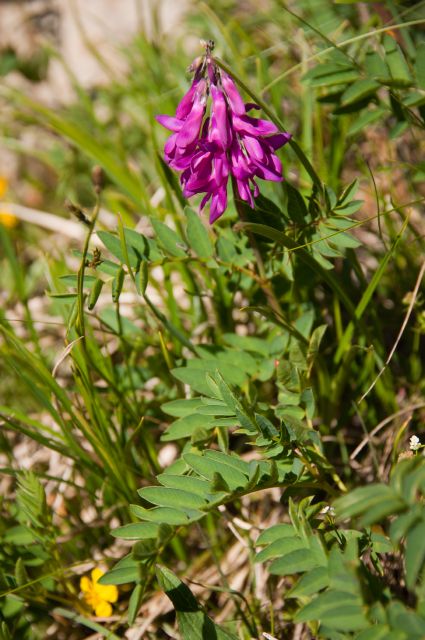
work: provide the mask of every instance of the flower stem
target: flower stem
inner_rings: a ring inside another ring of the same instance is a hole
[[[278,316],[282,317],[283,313],[282,309],[278,301],[271,285],[267,277],[266,271],[261,253],[254,235],[251,231],[246,231],[251,247],[254,253],[258,271],[260,277],[258,281],[272,309]],[[242,222],[246,222],[246,219],[243,202],[240,200],[235,179],[232,175],[232,187],[235,205],[238,215]]]

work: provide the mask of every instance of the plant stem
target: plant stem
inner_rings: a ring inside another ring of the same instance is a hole
[[[260,286],[266,296],[267,299],[270,306],[277,315],[282,317],[284,314],[267,276],[262,256],[255,238],[254,234],[247,230],[246,233],[255,256],[258,272],[261,279],[259,281]],[[238,195],[236,183],[234,178],[232,175],[232,186],[234,197],[235,206],[238,214],[242,222],[246,222],[246,218],[243,204]]]

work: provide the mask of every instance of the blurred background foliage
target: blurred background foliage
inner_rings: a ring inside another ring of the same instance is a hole
[[[423,363],[425,312],[422,283],[424,246],[423,204],[425,93],[425,2],[280,1],[218,0],[184,5],[177,27],[167,32],[157,4],[149,3],[150,23],[118,52],[127,71],[116,72],[90,40],[85,56],[95,57],[107,80],[83,87],[52,39],[43,39],[30,55],[9,44],[0,52],[0,142],[11,164],[0,182],[0,404],[2,485],[0,639],[110,637],[261,638],[263,631],[278,638],[421,638],[425,633],[423,586],[423,457],[409,452],[409,435],[423,433],[425,398]],[[186,67],[201,51],[198,40],[213,38],[216,54],[293,135],[321,179],[316,185],[292,148],[282,152],[286,182],[263,186],[254,211],[246,210],[242,223],[232,200],[222,220],[210,229],[198,215],[196,198],[187,208],[177,180],[161,159],[165,134],[154,118],[157,113],[172,113],[191,80]],[[80,592],[79,576],[98,566],[112,570],[101,580],[119,585],[120,596],[111,619],[97,622]],[[71,89],[70,99],[36,93],[57,64]],[[334,499],[343,524],[325,510]],[[158,586],[171,598],[180,631],[168,600],[157,597]],[[179,503],[179,490],[190,493],[190,504]],[[193,583],[194,596],[174,573]]]

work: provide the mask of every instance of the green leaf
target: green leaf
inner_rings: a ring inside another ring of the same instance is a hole
[[[337,202],[337,208],[347,204],[351,202],[358,190],[360,185],[358,178],[355,178],[349,185],[344,188],[342,192],[339,196]]]
[[[402,101],[405,106],[410,107],[421,106],[425,104],[425,95],[423,91],[411,91],[402,97]]]
[[[361,601],[350,593],[332,590],[318,595],[314,600],[303,607],[295,616],[294,620],[297,622],[319,621],[333,629],[337,629],[343,631],[354,631],[359,630],[368,625],[367,621],[362,610]]]
[[[382,83],[387,83],[390,79],[390,73],[388,68],[386,64],[382,58],[377,52],[373,50],[369,50],[366,54],[365,61],[365,67],[367,72],[370,77]]]
[[[356,81],[345,90],[341,97],[341,106],[347,106],[362,100],[367,97],[373,95],[380,86],[378,82],[369,78],[364,78]]]
[[[129,555],[121,559],[114,567],[99,578],[99,584],[108,585],[120,585],[138,581],[140,577],[140,563],[137,562]]]
[[[16,502],[19,510],[26,520],[30,522],[32,526],[42,529],[46,527],[50,521],[50,515],[47,506],[44,488],[36,474],[30,471],[21,471],[18,476],[18,488],[16,494]]]
[[[274,541],[256,555],[255,562],[264,562],[269,559],[284,556],[294,551],[301,549],[306,549],[306,542],[296,535],[293,529],[293,537],[284,537]]]
[[[270,344],[265,340],[257,337],[249,336],[242,336],[231,333],[225,333],[222,337],[225,343],[239,349],[261,355],[265,357],[270,354]]]
[[[171,370],[173,376],[185,384],[187,384],[196,392],[206,396],[211,395],[211,390],[206,379],[207,370],[213,368],[207,365],[203,370],[190,366],[176,368]]]
[[[385,59],[389,69],[393,84],[397,86],[409,86],[412,82],[410,71],[401,49],[394,38],[388,34],[385,34],[383,38],[383,43],[386,54]]]
[[[179,509],[198,509],[204,507],[206,504],[206,500],[198,495],[183,490],[166,487],[149,486],[138,490],[138,494],[144,499],[159,506],[169,507]]]
[[[25,546],[33,544],[37,539],[33,532],[32,532],[30,528],[24,525],[18,525],[13,527],[8,528],[2,536],[2,540],[7,543],[19,546]]]
[[[250,470],[250,464],[243,460],[236,454],[227,454],[220,451],[210,449],[204,451],[204,456],[209,459],[218,462],[219,464],[223,464],[227,465],[248,477]]]
[[[160,406],[162,410],[169,415],[176,417],[183,417],[193,413],[197,409],[202,406],[202,402],[201,398],[190,398],[188,399],[182,399],[171,401]]]
[[[260,534],[256,541],[256,545],[263,545],[268,544],[285,537],[291,537],[295,536],[295,531],[294,527],[290,524],[278,524],[272,526],[264,531]]]
[[[138,505],[130,505],[130,510],[136,517],[146,521],[177,526],[182,525],[186,525],[190,522],[198,520],[204,517],[205,513],[194,509],[179,510],[172,507],[159,507],[147,509]]]
[[[401,482],[401,494],[404,500],[411,505],[415,505],[417,501],[417,492],[425,493],[425,460],[423,456],[415,456],[413,459],[401,461],[395,468],[391,477],[391,484],[398,492]]]
[[[159,531],[159,525],[152,523],[146,522],[144,523],[133,523],[122,526],[112,530],[111,535],[117,538],[128,540],[156,539]]]
[[[342,61],[341,59],[337,62],[329,62],[318,64],[310,69],[302,78],[303,81],[309,81],[312,79],[325,77],[342,72],[349,70],[353,70],[353,67],[351,63],[348,59],[344,58]]]
[[[18,586],[25,586],[29,581],[29,577],[25,567],[24,561],[21,555],[17,560],[15,566],[15,579]]]
[[[425,90],[425,42],[421,42],[417,49],[415,65],[415,70],[418,88]]]
[[[308,210],[304,199],[297,189],[287,182],[285,182],[284,185],[285,203],[284,208],[288,217],[296,223],[301,224],[305,224],[308,216]]]
[[[188,221],[187,230],[187,236],[190,246],[199,257],[206,259],[211,258],[213,254],[213,246],[207,230],[198,215],[193,210],[186,206],[185,213]]]
[[[405,564],[406,572],[406,584],[409,589],[413,589],[417,581],[421,576],[425,561],[425,519],[423,519],[414,525],[408,532],[406,538]]]
[[[219,236],[216,247],[219,258],[224,262],[233,265],[238,258],[238,253],[233,243],[227,238],[223,236]]]
[[[357,115],[354,121],[350,126],[347,133],[349,136],[357,134],[371,124],[381,119],[390,113],[386,108],[380,107],[375,108],[369,108]]]
[[[228,408],[224,403],[219,404],[217,400],[215,404],[210,404],[208,403],[197,408],[197,412],[201,415],[206,416],[220,416],[231,417],[235,415],[233,410]]]
[[[318,558],[316,553],[310,549],[303,547],[295,550],[273,561],[269,568],[270,573],[276,575],[286,576],[311,570],[323,564]]]
[[[407,635],[408,640],[422,640],[425,636],[425,619],[416,613],[405,608],[405,606],[400,602],[393,600],[387,608],[387,614],[389,622],[394,629],[402,631]]]
[[[137,584],[133,590],[129,600],[128,609],[127,616],[128,614],[128,625],[132,626],[137,616],[138,611],[141,605],[145,589],[142,584]]]
[[[160,243],[169,254],[176,257],[186,257],[186,252],[183,247],[185,246],[183,241],[174,230],[158,220],[153,218],[151,222]]]
[[[77,287],[78,280],[78,276],[73,274],[69,274],[58,277],[60,280],[69,286],[73,287]],[[91,286],[96,281],[96,277],[91,275],[85,274],[83,284],[84,288]]]
[[[334,213],[338,215],[338,216],[342,216],[346,217],[351,215],[355,212],[359,210],[363,206],[364,202],[363,200],[352,200],[351,202],[345,203],[343,205],[335,207]],[[333,226],[341,225],[341,221],[334,217],[330,220]]]
[[[161,485],[172,488],[181,489],[200,496],[206,500],[207,496],[210,491],[210,483],[206,481],[196,477],[185,475],[176,475],[165,473],[157,475],[157,480]]]
[[[97,234],[99,238],[112,255],[120,260],[121,264],[125,264],[125,259],[122,248],[120,240],[117,236],[105,231],[99,230]],[[130,266],[133,268],[137,267],[140,261],[140,259],[132,248],[128,246],[128,254]]]
[[[181,637],[185,640],[238,640],[237,636],[233,635],[217,625],[203,612],[189,588],[183,583],[169,570],[165,567],[161,566],[156,566],[156,572],[158,581],[161,588],[171,600],[176,611]]]
[[[218,460],[214,460],[204,455],[200,455],[192,453],[183,454],[183,458],[190,467],[200,475],[212,481],[214,477],[214,474],[219,473],[232,491],[245,487],[248,481],[247,476],[233,466],[230,465]]]
[[[395,545],[398,544],[402,537],[405,537],[407,533],[422,517],[422,505],[417,504],[406,512],[400,515],[391,522],[389,534],[391,540]]]
[[[328,325],[321,325],[316,327],[311,335],[309,342],[307,353],[307,361],[312,362],[316,357],[318,353],[320,345],[322,341],[324,335]]]
[[[405,505],[403,502],[391,487],[381,484],[375,484],[356,489],[347,495],[340,498],[334,503],[335,508],[339,517],[344,518],[360,516],[363,524],[369,525],[379,521],[386,516],[395,514],[404,509]]]
[[[203,429],[208,430],[213,428],[215,424],[214,417],[202,415],[197,413],[185,416],[172,423],[161,437],[161,441],[171,441],[182,438],[191,436],[197,429]]]
[[[401,636],[396,633],[398,632],[392,632],[388,626],[384,624],[374,624],[371,628],[361,632],[355,636],[355,640],[406,640],[406,636],[404,634]]]
[[[255,420],[262,435],[264,439],[270,440],[279,435],[278,429],[264,416],[255,412]]]
[[[329,577],[327,567],[320,566],[315,568],[301,576],[295,586],[290,589],[286,596],[287,597],[302,598],[306,596],[314,595],[329,585]]]

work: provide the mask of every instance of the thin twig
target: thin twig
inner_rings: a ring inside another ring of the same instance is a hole
[[[371,435],[367,430],[365,423],[357,405],[353,400],[352,404],[359,420],[366,439],[369,445],[372,456],[372,459],[376,474],[378,474],[379,470],[379,464],[378,459]]]
[[[279,302],[267,277],[266,271],[262,256],[260,251],[254,234],[247,230],[246,232],[249,242],[255,256],[256,264],[260,280],[260,286],[264,293],[272,310],[279,316],[283,317],[283,312]],[[239,199],[237,189],[235,178],[232,178],[232,184],[234,197],[235,207],[242,222],[246,222],[246,218],[244,210],[244,203]]]
[[[389,364],[395,352],[406,327],[413,309],[422,279],[425,272],[425,260],[420,269],[415,285],[407,312],[395,342],[383,366],[374,380],[367,390],[362,396],[359,401],[359,403],[363,401],[373,388]]]

